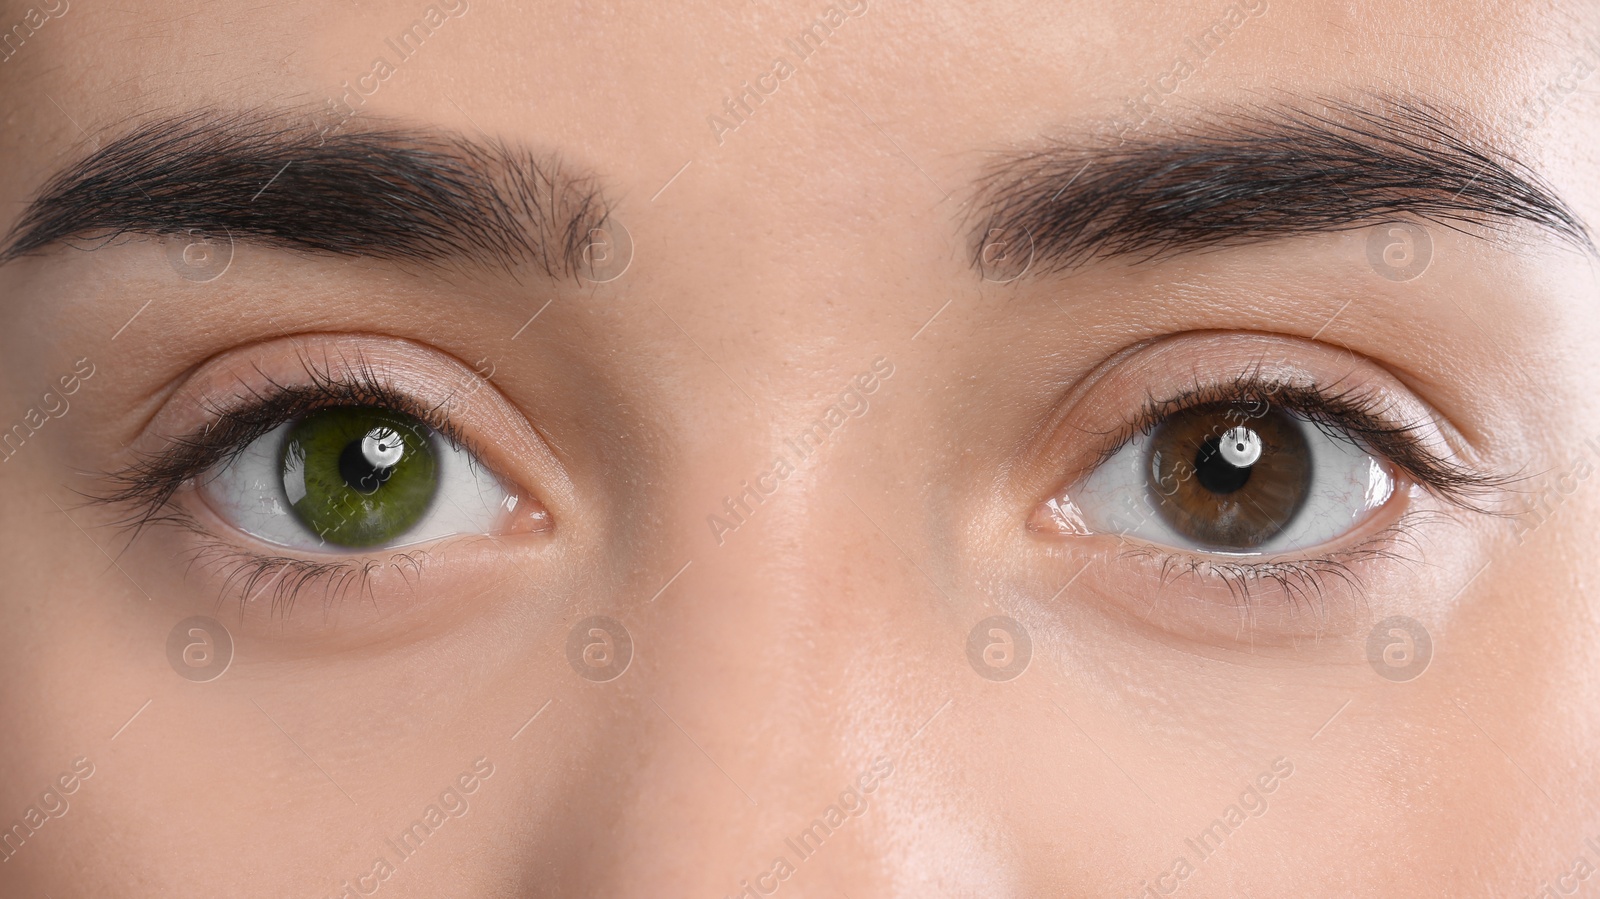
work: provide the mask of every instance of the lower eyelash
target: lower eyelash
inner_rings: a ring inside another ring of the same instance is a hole
[[[1186,578],[1213,579],[1227,587],[1241,616],[1247,616],[1260,600],[1255,593],[1263,583],[1272,585],[1293,611],[1308,610],[1323,618],[1328,614],[1327,593],[1334,577],[1351,589],[1354,602],[1365,606],[1366,592],[1357,567],[1364,562],[1382,560],[1419,565],[1423,559],[1414,534],[1428,521],[1449,519],[1433,511],[1410,510],[1404,513],[1399,519],[1353,547],[1317,558],[1298,560],[1277,560],[1259,563],[1224,561],[1144,545],[1122,551],[1120,558],[1159,559],[1161,566],[1159,582],[1163,588]]]
[[[237,598],[241,617],[264,596],[269,597],[271,616],[288,618],[301,598],[312,590],[321,589],[324,615],[354,594],[366,593],[371,598],[371,578],[381,570],[392,569],[410,586],[414,586],[413,578],[420,578],[430,555],[422,550],[393,553],[386,559],[318,561],[278,555],[265,555],[232,545],[215,537],[185,512],[174,512],[163,520],[182,525],[201,540],[189,554],[188,567],[209,569],[221,577],[222,583],[217,600],[218,608],[231,597]]]
[[[447,414],[454,395],[436,404],[424,405],[392,386],[384,372],[356,353],[337,374],[330,362],[305,355],[300,360],[307,382],[291,386],[266,377],[264,388],[243,388],[229,399],[206,402],[213,419],[202,430],[170,440],[162,451],[137,457],[129,466],[103,475],[99,490],[82,494],[87,502],[123,509],[127,513],[117,522],[131,541],[152,525],[174,525],[195,535],[199,544],[191,551],[187,566],[209,568],[223,580],[216,606],[234,596],[242,613],[267,596],[273,616],[290,614],[302,595],[321,591],[325,614],[354,593],[371,595],[372,576],[391,568],[411,587],[421,574],[428,555],[422,551],[395,552],[387,559],[320,561],[255,552],[222,540],[176,502],[179,496],[274,426],[329,405],[375,405],[412,415],[452,445],[474,449]]]

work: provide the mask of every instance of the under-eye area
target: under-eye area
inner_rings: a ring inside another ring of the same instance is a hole
[[[1593,0],[1091,0],[910,4],[856,0],[618,3],[366,0],[362,3],[0,0],[0,722],[0,897],[293,896],[811,899],[961,897],[1555,897],[1581,894],[1599,868],[1600,576],[1600,5]]]
[[[1475,518],[1503,518],[1514,477],[1493,471],[1444,434],[1451,428],[1371,362],[1332,348],[1265,335],[1200,333],[1164,339],[1119,355],[1074,392],[1046,438],[1032,450],[1030,465],[1074,473],[1028,513],[1027,529],[1054,551],[1086,554],[1109,572],[1122,572],[1123,584],[1147,586],[1146,598],[1135,589],[1127,600],[1159,615],[1214,615],[1249,621],[1256,638],[1264,605],[1277,617],[1298,615],[1323,628],[1363,608],[1371,584],[1404,582],[1408,571],[1424,563],[1422,544]],[[1135,414],[1121,419],[1106,416],[1132,401]],[[1164,372],[1184,373],[1163,387]]]

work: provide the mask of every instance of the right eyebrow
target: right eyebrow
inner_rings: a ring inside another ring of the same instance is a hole
[[[553,278],[578,274],[592,230],[603,226],[609,210],[593,175],[569,173],[558,160],[495,140],[473,141],[454,134],[375,121],[328,136],[284,113],[201,111],[142,124],[49,178],[0,247],[0,265],[76,237],[110,238],[125,234],[168,235],[194,230],[278,248],[429,263],[468,260],[507,270],[527,262]]]

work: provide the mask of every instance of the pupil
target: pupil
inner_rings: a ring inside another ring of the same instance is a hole
[[[340,453],[339,462],[339,473],[347,485],[358,492],[369,495],[374,493],[386,483],[395,470],[395,465],[381,466],[374,465],[369,459],[363,445],[364,440],[355,440],[348,443]]]
[[[1252,417],[1249,423],[1226,427],[1242,404],[1208,403],[1172,414],[1152,432],[1147,486],[1159,512],[1176,531],[1202,545],[1231,551],[1259,549],[1285,528],[1303,506],[1313,487],[1312,455],[1299,420],[1291,413],[1275,409]]]
[[[332,546],[363,548],[389,543],[421,521],[430,508],[438,488],[440,472],[429,428],[412,416],[374,406],[335,406],[315,410],[293,424],[281,451],[282,494],[305,529]]]
[[[1218,494],[1230,494],[1244,487],[1249,482],[1254,466],[1236,467],[1222,455],[1220,438],[1213,436],[1206,438],[1198,450],[1193,463],[1198,483],[1208,491]]]

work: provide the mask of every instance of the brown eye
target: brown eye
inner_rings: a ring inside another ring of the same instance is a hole
[[[1267,407],[1225,403],[1200,405],[1172,415],[1151,434],[1149,462],[1151,500],[1157,511],[1174,530],[1204,546],[1224,550],[1254,550],[1284,530],[1303,507],[1312,490],[1312,455],[1299,420],[1287,413]]]

